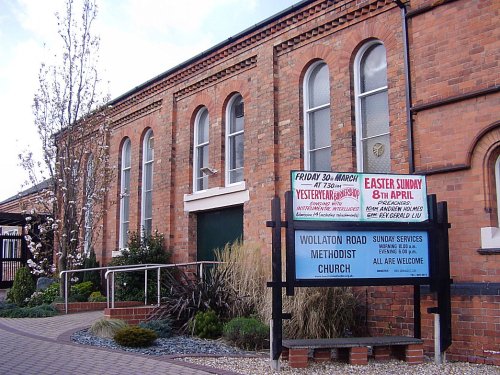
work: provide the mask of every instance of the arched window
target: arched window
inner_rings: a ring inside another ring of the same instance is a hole
[[[202,169],[208,166],[209,140],[209,116],[208,111],[204,106],[198,113],[195,120],[193,167],[193,180],[194,192],[208,189],[208,174],[203,173]]]
[[[83,248],[85,254],[90,254],[92,243],[93,221],[93,207],[95,182],[94,169],[94,165],[92,155],[91,153],[87,162],[86,168],[85,185],[85,198],[84,225],[84,250]]]
[[[377,40],[364,45],[356,56],[354,72],[355,78],[357,153],[358,172],[390,172],[391,168],[389,128],[389,118],[386,50],[383,44]]]
[[[243,181],[244,161],[244,103],[241,95],[237,94],[230,100],[227,111],[226,132],[226,185],[237,183]]]
[[[330,87],[328,67],[324,62],[320,61],[313,64],[306,73],[304,80],[304,162],[306,170],[310,170],[331,171],[331,139],[330,116]]]
[[[131,143],[130,139],[126,139],[122,146],[121,159],[120,182],[121,180],[120,191],[120,210],[119,243],[119,249],[123,249],[127,247],[128,243],[129,219],[130,195],[130,184],[131,162]]]
[[[150,128],[145,135],[143,143],[143,155],[142,162],[143,160],[142,179],[142,195],[141,218],[141,224],[144,235],[150,235],[152,231],[152,204],[153,182],[153,173],[154,151],[154,137],[153,132]]]

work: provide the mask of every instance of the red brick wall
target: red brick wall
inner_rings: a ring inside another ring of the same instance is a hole
[[[111,163],[119,172],[121,145],[125,136],[131,138],[132,150],[130,230],[140,231],[140,210],[142,137],[148,128],[153,129],[155,138],[153,205],[153,227],[166,235],[166,241],[176,263],[196,259],[196,214],[184,212],[184,195],[192,193],[193,122],[199,108],[206,105],[210,118],[210,165],[220,171],[209,179],[209,188],[223,187],[225,170],[225,110],[231,95],[237,92],[242,95],[245,105],[245,180],[250,198],[244,205],[244,241],[260,244],[264,252],[270,250],[271,232],[264,224],[270,217],[270,200],[274,195],[282,196],[290,187],[289,178],[290,170],[303,168],[303,132],[302,83],[305,72],[313,61],[321,59],[327,63],[330,72],[332,166],[335,171],[356,171],[356,159],[353,78],[353,62],[357,51],[368,40],[376,38],[383,42],[387,51],[391,154],[391,170],[396,173],[409,173],[409,156],[405,104],[404,58],[401,13],[393,1],[358,0],[326,1],[317,0],[243,36],[172,72],[114,103],[110,143]],[[499,92],[414,112],[414,144],[416,173],[428,173],[428,192],[437,194],[439,201],[447,201],[449,209],[451,274],[455,282],[500,282],[500,262],[497,255],[481,255],[476,251],[480,246],[480,227],[498,226],[496,200],[491,188],[491,159],[500,145],[499,120],[500,96]],[[429,0],[410,1],[411,10],[433,5],[432,11],[412,17],[409,22],[413,103],[420,106],[434,101],[493,87],[499,83],[500,18],[495,0],[460,0],[442,3]],[[412,334],[412,295],[409,287],[370,288],[368,299],[370,305],[369,328],[376,334]],[[96,249],[106,263],[118,245],[119,173],[110,190],[102,249]],[[483,303],[479,309],[469,311],[465,300],[454,299],[456,316],[498,316],[498,303]],[[455,354],[466,352],[465,346],[457,343]],[[484,333],[489,343],[493,343],[489,328]]]
[[[136,325],[143,321],[146,321],[147,319],[157,308],[156,306],[142,306],[138,307],[134,307],[112,308],[106,308],[104,311],[104,317],[108,319],[118,319],[123,320],[129,324]]]

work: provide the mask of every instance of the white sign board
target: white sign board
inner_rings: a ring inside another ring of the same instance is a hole
[[[347,173],[300,171],[292,171],[293,216],[294,220],[330,221],[379,221],[402,222],[421,222],[428,219],[426,185],[424,176]]]

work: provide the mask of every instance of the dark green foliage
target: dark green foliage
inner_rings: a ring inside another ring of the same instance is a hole
[[[9,291],[7,295],[7,299],[12,302],[20,306],[24,306],[26,304],[26,300],[34,293],[36,289],[36,285],[32,275],[28,267],[21,267],[16,273],[12,287]]]
[[[88,271],[83,273],[82,281],[84,282],[91,281],[95,288],[99,289],[101,285],[101,280],[100,271]],[[90,252],[89,256],[84,259],[83,266],[84,269],[97,268],[99,267],[99,263],[96,259],[96,255],[92,248]]]
[[[100,291],[94,291],[96,292],[92,292],[88,298],[88,302],[105,302],[107,301],[106,297],[102,295]]]
[[[19,307],[15,305],[5,306],[4,308],[0,308],[0,317],[11,318],[37,318],[54,316],[58,314],[57,310],[53,306],[44,304],[45,305],[41,305],[33,307]]]
[[[162,298],[161,305],[159,309],[155,312],[155,317],[159,319],[164,317],[168,317],[174,320],[178,329],[182,332],[188,328],[188,322],[192,320],[195,315],[198,311],[202,311],[213,310],[218,317],[223,320],[228,318],[231,310],[230,306],[238,298],[234,290],[227,287],[225,283],[225,272],[214,272],[203,280],[196,274],[188,274],[179,269],[178,272],[165,273],[166,277],[164,288],[166,292]]]
[[[256,350],[269,347],[269,327],[265,325],[256,318],[244,318],[242,317],[233,319],[223,326],[223,334],[224,338],[239,347],[248,350]]]
[[[143,264],[168,264],[170,260],[170,254],[165,251],[164,246],[164,236],[156,231],[153,235],[141,237],[139,233],[131,232],[129,238],[128,249],[122,251],[122,255],[114,258],[109,265],[114,266]],[[136,271],[138,272],[117,273],[115,277],[115,298],[118,300],[131,300],[140,301],[144,300],[144,271]],[[152,301],[156,301],[157,292],[156,289],[156,279],[157,277],[156,270],[148,271],[148,300]],[[162,269],[162,275],[167,272]]]
[[[213,310],[209,310],[205,312],[201,311],[197,312],[193,319],[190,323],[190,327],[193,334],[201,338],[208,339],[212,339],[220,337],[222,333],[222,324],[217,316]]]
[[[172,323],[170,319],[161,319],[159,320],[153,320],[139,323],[139,327],[144,328],[150,329],[156,332],[157,336],[160,338],[168,338],[172,336],[173,332],[172,327]]]
[[[152,345],[157,338],[157,334],[153,330],[136,326],[130,326],[119,329],[114,336],[114,340],[120,345],[128,347],[147,347]]]
[[[87,282],[83,282],[72,285],[70,289],[70,294],[72,298],[78,302],[86,302],[88,299],[90,295],[94,290],[94,286],[92,282],[90,281],[85,281]]]
[[[44,304],[50,304],[54,302],[59,296],[59,287],[60,289],[59,283],[53,283],[45,289],[41,291],[35,291],[29,299],[27,303],[27,307],[32,307]]]

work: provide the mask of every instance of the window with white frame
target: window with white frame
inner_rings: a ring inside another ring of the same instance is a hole
[[[154,137],[153,132],[150,128],[146,133],[143,141],[142,176],[142,195],[141,218],[141,224],[144,235],[150,235],[152,231],[152,204],[153,182],[153,173],[154,151]]]
[[[304,80],[304,161],[306,171],[307,170],[331,171],[331,137],[330,114],[330,84],[328,68],[327,64],[322,61],[318,61],[311,66],[306,73]]]
[[[131,163],[131,141],[127,138],[123,144],[121,155],[121,162],[120,179],[121,183],[120,188],[120,213],[119,220],[120,218],[119,231],[119,248],[122,249],[126,248],[128,244],[129,218],[130,200],[130,185]]]
[[[194,133],[193,177],[194,192],[208,189],[208,175],[202,169],[208,167],[209,147],[209,114],[207,108],[204,107],[199,110],[195,120]]]
[[[234,184],[243,181],[244,161],[244,103],[241,95],[237,94],[230,100],[227,111],[226,132],[226,185]]]
[[[378,172],[383,173],[390,172],[391,168],[389,124],[389,117],[386,50],[383,44],[379,41],[373,41],[364,45],[356,56],[354,69],[355,81],[356,134],[357,138],[357,156],[358,172]]]
[[[83,249],[85,254],[89,254],[91,250],[92,242],[93,216],[93,208],[94,180],[94,167],[92,155],[91,153],[87,162],[86,170],[85,187],[85,197],[86,201],[85,205],[84,222],[84,245]]]

